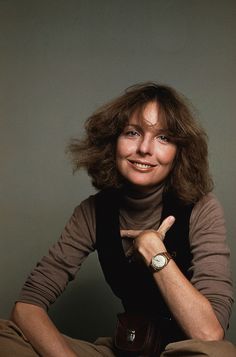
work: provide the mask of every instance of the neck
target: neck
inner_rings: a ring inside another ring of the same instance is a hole
[[[162,183],[156,186],[150,187],[141,188],[128,183],[124,185],[123,189],[124,195],[129,197],[132,198],[145,198],[151,196],[157,192],[161,190],[162,191],[165,185],[166,184]]]
[[[161,213],[162,201],[162,196],[165,184],[163,184],[153,187],[149,190],[144,192],[136,189],[135,187],[128,185],[124,186],[121,192],[120,211],[120,216],[121,222],[123,227],[130,227],[130,229],[149,229],[158,226],[160,218]]]

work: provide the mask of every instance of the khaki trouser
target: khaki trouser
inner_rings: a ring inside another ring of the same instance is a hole
[[[188,340],[168,344],[165,350],[160,357],[166,357],[170,356],[177,357],[222,357],[236,357],[236,347],[228,341],[210,341]],[[39,357],[30,344],[24,337],[21,331],[13,322],[5,320],[0,320],[0,357]],[[116,357],[111,338],[100,338],[93,343],[74,339],[65,336],[68,343],[78,356],[79,357]]]

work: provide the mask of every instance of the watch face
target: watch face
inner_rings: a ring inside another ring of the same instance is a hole
[[[163,255],[159,254],[161,255],[156,255],[156,256],[152,258],[152,266],[155,268],[159,269],[165,266],[166,262],[167,262],[167,258]]]
[[[159,253],[152,258],[150,266],[152,269],[152,271],[158,271],[165,267],[168,263],[172,257],[171,256],[168,252],[161,252],[163,253]]]

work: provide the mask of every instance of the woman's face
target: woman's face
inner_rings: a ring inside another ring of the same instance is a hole
[[[131,116],[121,135],[118,138],[116,152],[116,163],[119,173],[130,183],[139,190],[146,191],[162,182],[166,179],[172,168],[175,157],[176,156],[177,148],[175,144],[169,141],[161,125],[159,118],[159,106],[157,102],[148,102],[144,108],[136,110]]]

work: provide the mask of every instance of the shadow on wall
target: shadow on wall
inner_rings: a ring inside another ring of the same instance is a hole
[[[50,309],[49,314],[52,319],[61,332],[71,337],[89,341],[93,341],[97,338],[103,336],[112,336],[115,326],[117,313],[123,311],[123,309],[119,301],[113,294],[103,277],[97,258],[96,254],[92,254],[86,261],[74,282],[69,285],[63,294]],[[91,270],[93,270],[93,274],[91,274]]]

